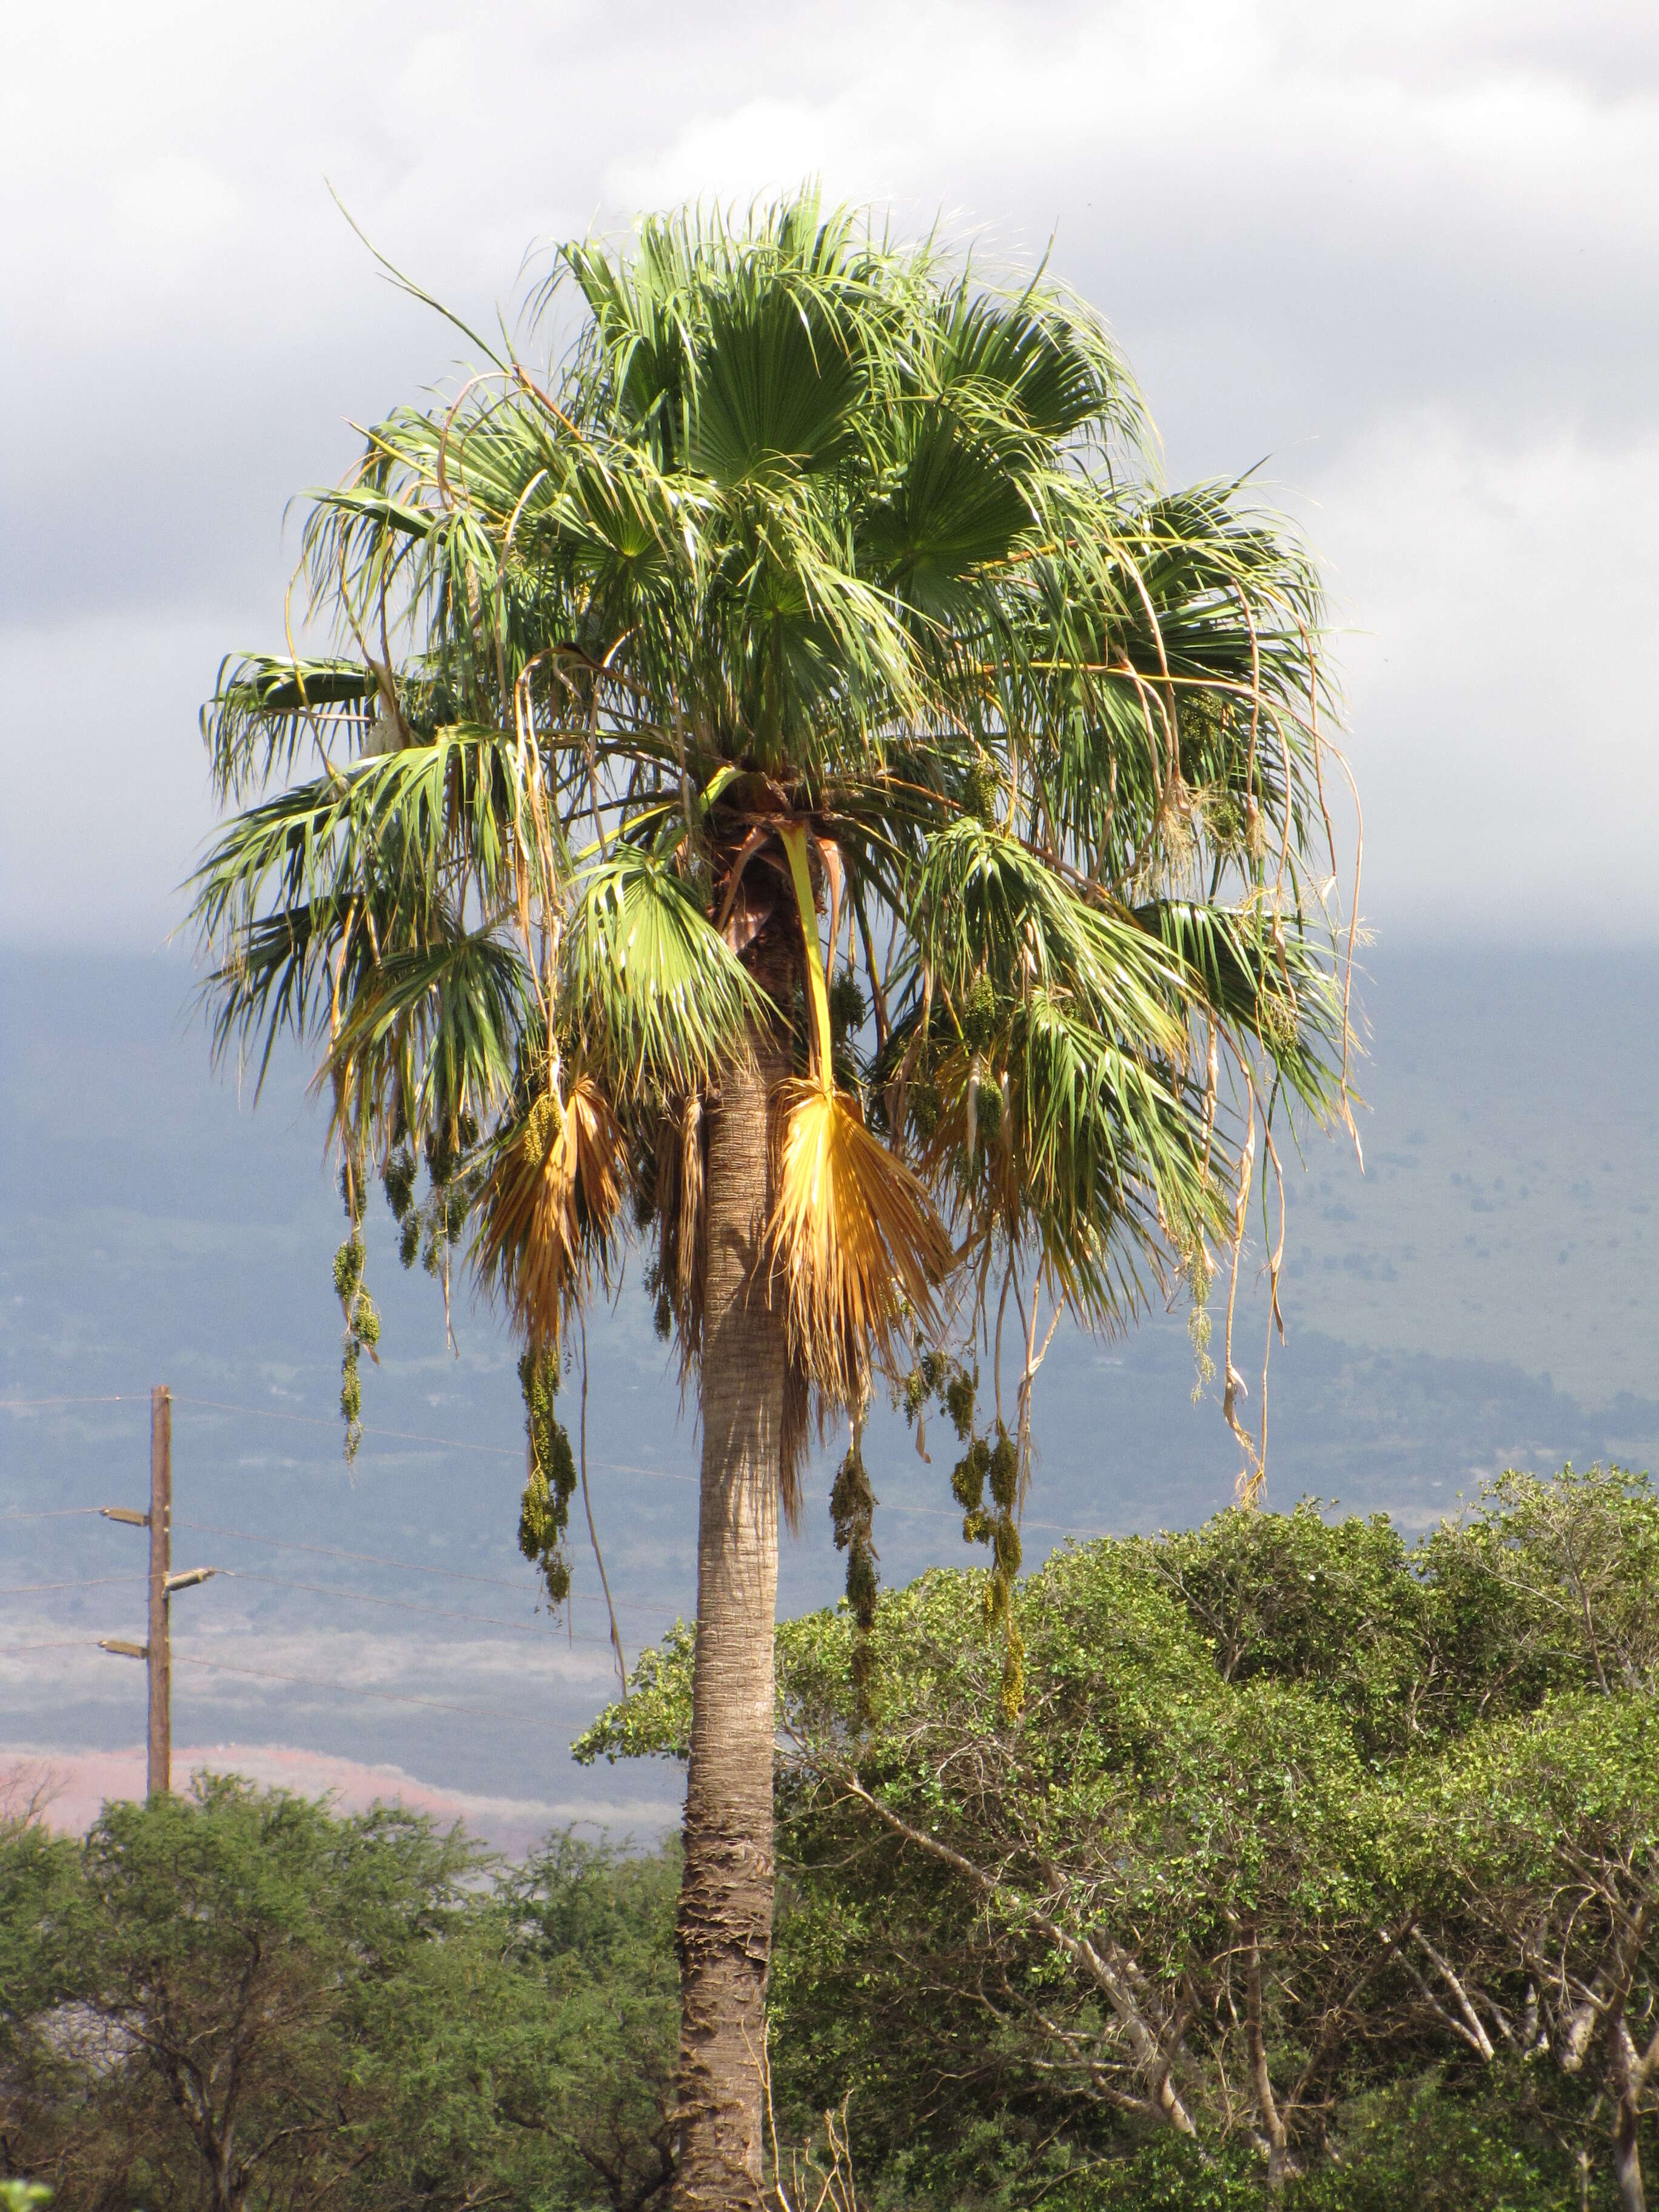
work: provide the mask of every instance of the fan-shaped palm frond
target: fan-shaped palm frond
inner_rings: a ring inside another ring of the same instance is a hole
[[[726,1063],[746,1051],[748,1036],[764,1004],[757,986],[666,860],[629,846],[590,868],[565,930],[561,957],[560,997],[586,1061],[599,1067],[617,1099],[685,1097],[708,1089]]]
[[[322,1073],[335,1079],[339,1097],[358,1102],[358,1114],[386,1127],[399,1112],[406,1129],[438,1131],[449,1152],[462,1150],[458,1132],[463,1121],[481,1128],[514,1085],[520,1047],[532,1018],[532,983],[519,948],[492,933],[478,931],[404,951],[390,951],[355,995],[349,1015],[336,1034]]]
[[[332,659],[299,659],[252,654],[222,662],[213,698],[202,708],[201,723],[216,789],[222,799],[240,798],[280,772],[289,771],[308,736],[327,754],[331,733],[340,738],[336,749],[348,757],[360,747],[362,733],[372,720],[378,687],[374,674],[358,662]]]

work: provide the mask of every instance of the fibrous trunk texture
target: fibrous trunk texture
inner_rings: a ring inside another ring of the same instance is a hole
[[[757,1036],[754,1066],[728,1073],[710,1109],[706,1190],[708,1255],[702,1367],[702,1454],[698,1559],[698,1604],[682,1897],[678,1929],[683,1999],[675,2212],[759,2207],[763,2179],[766,1992],[773,1913],[774,1641],[777,1571],[779,1470],[787,1364],[785,1317],[769,1290],[763,1247],[769,1208],[768,1095],[787,1068],[779,1043]]]

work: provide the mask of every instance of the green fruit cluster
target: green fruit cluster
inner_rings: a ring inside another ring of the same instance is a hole
[[[554,1403],[561,1376],[557,1352],[547,1347],[524,1352],[518,1370],[525,1406],[530,1465],[522,1500],[518,1543],[521,1554],[539,1570],[550,1603],[559,1605],[568,1595],[571,1577],[563,1548],[577,1474],[568,1433],[556,1418]]]

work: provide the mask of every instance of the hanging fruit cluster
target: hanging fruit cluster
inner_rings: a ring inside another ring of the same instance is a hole
[[[951,1472],[951,1492],[963,1511],[963,1540],[988,1547],[991,1554],[984,1598],[984,1616],[988,1632],[1001,1632],[1005,1649],[1000,1705],[1005,1718],[1012,1723],[1023,1707],[1024,1692],[1024,1647],[1012,1606],[1014,1585],[1022,1560],[1022,1543],[1015,1516],[1018,1496],[1018,1455],[1015,1442],[1000,1420],[994,1437],[978,1432],[976,1415],[979,1370],[937,1352],[927,1352],[907,1378],[901,1398],[908,1418],[919,1427],[919,1447],[926,1437],[922,1424],[928,1399],[935,1399],[964,1449]]]
[[[848,1450],[837,1470],[830,1500],[836,1547],[847,1553],[846,1595],[855,1628],[851,1668],[859,1720],[866,1722],[872,1716],[875,1656],[869,1638],[875,1623],[878,1588],[878,1554],[872,1541],[873,1514],[878,1502],[872,1492],[862,1454],[861,1424],[855,1424]]]
[[[354,1462],[362,1437],[360,1355],[365,1348],[378,1364],[377,1346],[380,1336],[380,1319],[363,1282],[366,1255],[362,1231],[364,1179],[362,1159],[348,1153],[341,1169],[340,1185],[350,1233],[334,1255],[332,1267],[333,1284],[344,1321],[340,1405],[344,1425],[344,1456],[349,1465]]]
[[[442,1281],[447,1316],[450,1294],[452,1253],[463,1231],[473,1194],[462,1164],[477,1143],[478,1130],[471,1115],[461,1115],[447,1137],[440,1131],[428,1132],[422,1146],[429,1188],[424,1202],[416,1198],[419,1162],[406,1133],[402,1131],[382,1170],[381,1181],[389,1207],[399,1226],[399,1260],[404,1269],[412,1269],[418,1258],[427,1274]]]
[[[569,1593],[570,1576],[563,1546],[577,1475],[568,1436],[555,1413],[554,1403],[561,1376],[557,1351],[544,1347],[523,1352],[518,1370],[526,1410],[529,1468],[522,1502],[518,1544],[522,1555],[539,1570],[551,1604],[562,1604]]]

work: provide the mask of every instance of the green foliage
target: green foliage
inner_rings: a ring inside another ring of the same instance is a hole
[[[682,1874],[678,1848],[631,1858],[566,1837],[555,1838],[500,1886],[500,1909],[511,1923],[520,2024],[509,2056],[517,2094],[503,2100],[517,2124],[534,2126],[559,2160],[563,2190],[578,2203],[605,2197],[620,2208],[649,2202],[672,2173],[672,2073],[679,2030],[679,1983],[672,1938]]]
[[[107,1807],[82,1846],[43,1847],[27,1828],[0,1843],[5,1887],[49,1879],[53,1910],[32,1911],[11,1936],[26,1957],[0,1997],[13,2058],[5,2090],[7,2132],[25,2169],[53,2185],[62,2202],[98,2203],[122,2192],[121,2174],[140,2160],[152,2201],[187,2205],[201,2200],[213,2176],[216,2203],[271,2201],[338,2167],[358,2128],[372,2128],[378,2104],[350,2095],[356,2039],[368,1993],[404,1970],[416,1948],[455,1923],[477,1856],[459,1835],[438,1837],[426,1823],[386,1812],[338,1821],[322,1805],[203,1777],[190,1797]],[[346,2116],[330,2116],[343,2092]]]
[[[499,1869],[465,1840],[394,1812],[340,1819],[326,1806],[202,1777],[189,1798],[109,1808],[84,1844],[50,1838],[32,1820],[0,1832],[0,2151],[11,2172],[0,2201],[166,2212],[268,2212],[306,2203],[363,2212],[488,2203],[535,2205],[540,2212],[635,2212],[669,2172],[668,2086],[678,2015],[672,1927],[679,1875],[677,1853],[635,1859],[557,1837],[520,1869]]]
[[[1225,1513],[1200,1530],[1077,1546],[1012,1586],[1028,1674],[1024,1709],[1009,1717],[998,1639],[986,1636],[982,1574],[939,1571],[877,1596],[869,1626],[846,1606],[779,1628],[781,1907],[771,1978],[772,2090],[782,2142],[806,2142],[843,2099],[870,2212],[1255,2207],[1265,2186],[1250,2019],[1286,2135],[1285,2212],[1392,2212],[1396,2206],[1612,2212],[1612,2131],[1629,2096],[1637,2143],[1652,2154],[1656,2096],[1602,2024],[1617,2003],[1639,2067],[1659,2002],[1659,1744],[1644,1656],[1655,1568],[1650,1486],[1613,1469],[1493,1483],[1474,1509],[1409,1546],[1383,1521]],[[179,2052],[241,2081],[234,2138],[248,2209],[335,2201],[354,2212],[492,2200],[562,2212],[646,2205],[671,2172],[677,1856],[625,1858],[557,1838],[523,1869],[490,1869],[459,1838],[392,1814],[343,1821],[323,1807],[205,1780],[191,1799],[111,1808],[83,1846],[17,1820],[0,1832],[0,2139],[15,2170],[69,2203],[192,2212],[226,2112],[174,2097]],[[576,1747],[580,1758],[686,1754],[694,1643],[678,1626]],[[1135,2021],[1169,2052],[1191,2136],[1162,2121]],[[856,1478],[841,1485],[850,1545],[863,1508]],[[861,1647],[878,1666],[878,1698],[859,1678]]]
[[[667,859],[625,848],[587,872],[565,937],[560,988],[586,1058],[617,1100],[645,1094],[681,1096],[709,1087],[725,1060],[744,1050],[750,1026],[761,1005],[755,985]]]
[[[1295,2212],[1395,2212],[1397,2207],[1424,2207],[1424,2212],[1577,2212],[1584,2205],[1612,2212],[1619,2199],[1606,2160],[1587,2160],[1583,2168],[1565,2142],[1535,2081],[1521,2065],[1499,2063],[1492,2080],[1473,2081],[1441,2068],[1393,2083],[1356,2100],[1340,2112],[1334,2145],[1342,2160],[1310,2173],[1293,2186],[1287,2201]]]
[[[1603,1468],[1489,1484],[1477,1505],[1409,1546],[1385,1520],[1227,1511],[1199,1530],[1077,1546],[1011,1586],[1025,1669],[1024,1710],[1011,1716],[981,1575],[938,1572],[879,1597],[867,1632],[842,1607],[779,1627],[780,1847],[788,1881],[773,1963],[774,2090],[787,2136],[851,2090],[854,2136],[877,2204],[1121,2206],[1259,2203],[1262,2183],[1249,2019],[1260,2015],[1266,2069],[1287,2135],[1285,2203],[1334,2212],[1413,2203],[1544,2209],[1613,2203],[1611,2133],[1624,2097],[1645,2154],[1659,2099],[1652,2022],[1659,2014],[1659,1733],[1647,1669],[1659,1571],[1650,1485]],[[640,1696],[599,1717],[583,1755],[684,1754],[692,1647],[684,1632],[641,1663]],[[989,1486],[994,1453],[973,1431],[973,1395],[939,1364],[923,1380],[955,1400],[967,1436],[958,1486]],[[1161,2126],[1144,2050],[1172,2050],[1193,2140]],[[854,1653],[870,1650],[882,1694],[865,1698]],[[1628,2056],[1605,2025],[1615,2004],[1634,2038]]]
[[[612,1764],[618,1759],[657,1756],[684,1759],[689,1756],[691,1687],[695,1654],[695,1632],[682,1620],[672,1625],[659,1646],[643,1650],[629,1678],[628,1698],[605,1709],[572,1741],[572,1757],[587,1765],[601,1756]]]

